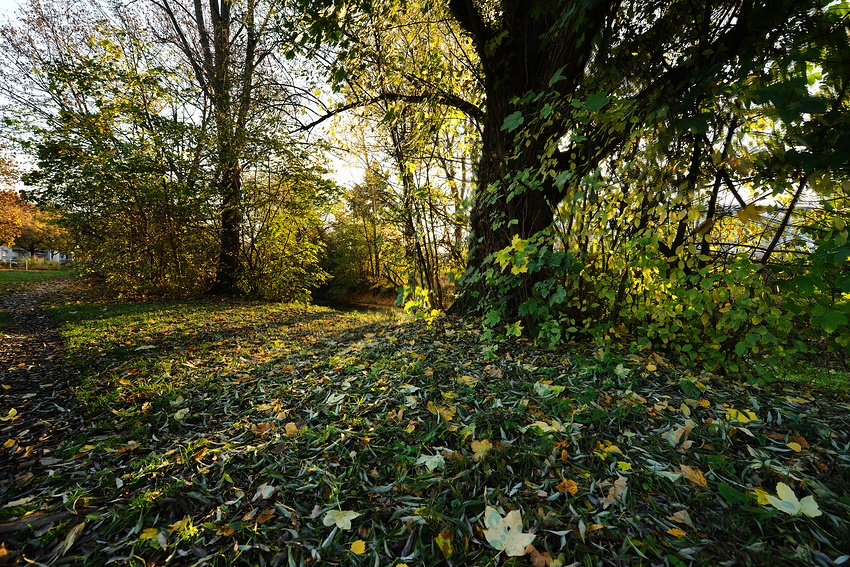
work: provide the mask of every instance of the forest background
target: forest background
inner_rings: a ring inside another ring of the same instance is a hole
[[[208,292],[284,300],[305,300],[317,287],[337,295],[395,293],[406,310],[428,318],[448,309],[481,317],[486,336],[525,336],[548,348],[574,340],[617,342],[638,351],[665,351],[698,366],[742,371],[749,360],[788,361],[823,352],[846,353],[850,345],[848,256],[848,2],[492,2],[465,0],[442,2],[157,1],[140,3],[26,1],[0,31],[6,179],[15,179],[11,156],[26,155],[23,192],[4,191],[4,243],[24,242],[28,225],[31,246],[72,252],[79,263],[122,296],[190,296]],[[332,180],[336,154],[356,164],[362,176],[348,188]]]

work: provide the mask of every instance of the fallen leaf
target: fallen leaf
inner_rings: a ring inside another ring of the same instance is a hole
[[[186,407],[175,412],[174,417],[177,421],[181,421],[182,420],[188,415],[189,411]]]
[[[351,530],[351,521],[361,515],[360,513],[352,511],[340,510],[331,510],[326,513],[323,519],[323,524],[326,526],[336,525],[339,529],[346,530]]]
[[[445,460],[442,454],[437,454],[435,455],[423,455],[419,457],[415,463],[417,465],[423,465],[427,468],[429,472],[433,472],[436,468],[443,468],[445,465]]]
[[[760,418],[751,410],[746,409],[744,410],[739,410],[732,408],[728,408],[726,411],[726,416],[727,420],[732,421],[737,421],[740,423],[747,423],[751,421],[756,421]]]
[[[3,444],[3,448],[11,448],[15,446],[16,445],[16,441],[14,439],[10,438]]]
[[[15,408],[11,408],[7,413],[5,417],[0,417],[0,421],[10,421],[15,419],[18,417],[18,413],[16,409]]]
[[[491,450],[493,447],[492,443],[488,439],[478,441],[476,440],[471,442],[471,448],[473,452],[473,456],[474,460],[479,461],[484,458],[487,452]]]
[[[757,497],[757,502],[761,505],[770,505],[770,501],[768,497],[769,496],[768,492],[761,488],[757,487],[751,492]]]
[[[76,540],[83,531],[87,522],[83,521],[72,528],[66,536],[61,549],[60,555],[64,555],[73,545]]]
[[[488,542],[497,550],[505,551],[508,556],[516,557],[525,555],[527,546],[532,543],[536,535],[522,532],[522,518],[520,512],[516,510],[510,512],[503,518],[495,508],[487,506],[484,513],[484,520],[486,528],[484,534]]]
[[[685,465],[680,465],[680,469],[682,472],[685,478],[696,485],[706,487],[708,484],[707,480],[700,469],[697,467],[692,467]]]
[[[557,490],[562,493],[568,493],[574,495],[578,492],[578,487],[576,482],[570,479],[563,479],[556,487]]]
[[[783,512],[792,516],[805,515],[812,518],[822,515],[821,511],[813,496],[809,495],[800,500],[798,500],[793,490],[786,483],[780,482],[776,486],[777,496],[767,494],[767,499],[773,507]]]
[[[276,489],[276,488],[268,484],[262,484],[257,490],[253,498],[252,497],[252,502],[262,499],[263,500],[268,500],[272,496]]]
[[[456,381],[461,384],[470,387],[475,387],[479,380],[479,379],[473,377],[468,375],[464,375],[457,378],[456,377]]]
[[[453,420],[457,410],[456,406],[450,406],[448,407],[436,404],[432,401],[428,401],[427,408],[430,413],[440,416],[447,421]]]
[[[257,524],[262,524],[269,520],[275,516],[275,512],[274,508],[267,508],[259,513],[256,517]]]
[[[801,452],[802,450],[802,446],[798,443],[791,441],[786,444],[786,446],[793,450],[795,452]]]
[[[351,544],[350,549],[351,552],[357,555],[361,555],[365,553],[366,548],[364,540],[356,540]]]
[[[550,567],[553,563],[553,559],[548,552],[539,552],[533,545],[529,544],[526,549],[526,552],[533,567]]]
[[[0,385],[4,390],[8,390],[11,389],[11,386],[6,384],[4,384]]]
[[[497,379],[502,378],[503,374],[502,370],[492,365],[487,365],[484,369],[485,373],[492,378]]]
[[[0,508],[1,509],[24,505],[34,500],[34,497],[30,496],[28,497],[24,497],[7,503]]]
[[[606,509],[616,502],[624,498],[628,490],[628,478],[619,475],[613,483],[607,482],[601,486],[610,486],[606,496],[599,500],[601,501],[604,510]]]
[[[678,538],[682,538],[686,537],[687,533],[684,531],[678,528],[673,528],[669,529],[668,528],[667,533],[673,536]]]
[[[454,536],[451,531],[444,529],[438,535],[435,540],[436,543],[441,552],[446,559],[450,559],[453,554],[453,545],[452,543]]]
[[[274,424],[270,422],[263,422],[252,425],[251,430],[255,435],[262,436],[274,429]]]
[[[675,522],[686,525],[692,528],[692,529],[696,529],[690,516],[687,510],[679,510],[667,518]]]

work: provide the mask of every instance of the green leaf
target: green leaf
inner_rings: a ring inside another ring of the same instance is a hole
[[[822,315],[812,318],[811,323],[816,326],[823,329],[825,332],[830,334],[847,325],[848,321],[847,317],[842,313],[838,311],[828,311]]]
[[[584,103],[584,107],[587,111],[592,112],[596,112],[608,103],[610,99],[605,93],[600,92],[588,96]]]
[[[749,501],[747,495],[741,492],[727,484],[723,483],[719,483],[717,487],[721,495],[729,505],[737,506],[746,505]]]
[[[506,117],[501,128],[502,131],[512,132],[518,128],[524,121],[523,115],[520,111],[516,111]]]
[[[548,86],[551,87],[558,82],[566,78],[562,73],[566,66],[562,66],[561,68],[557,69],[549,81]]]

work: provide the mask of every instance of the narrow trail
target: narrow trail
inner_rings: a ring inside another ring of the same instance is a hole
[[[75,410],[77,405],[70,391],[69,376],[60,354],[61,341],[57,326],[39,306],[51,295],[62,293],[69,284],[63,278],[43,282],[26,291],[13,293],[0,298],[0,307],[8,316],[0,332],[0,509],[22,500],[32,491],[30,485],[52,462],[51,452],[67,435],[69,430],[78,429],[83,422]],[[17,521],[0,524],[0,540],[14,548],[18,540],[33,536],[32,529],[47,528],[61,518],[36,513]]]

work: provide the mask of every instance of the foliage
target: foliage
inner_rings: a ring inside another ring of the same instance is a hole
[[[269,299],[299,301],[309,299],[311,291],[324,282],[328,277],[320,265],[323,249],[319,233],[322,223],[319,213],[327,207],[326,203],[334,193],[334,187],[320,177],[321,172],[305,167],[307,160],[300,156],[289,156],[273,167],[270,160],[264,174],[257,173],[245,185],[245,231],[241,273],[240,288],[246,295]]]
[[[16,192],[9,190],[4,190],[0,189],[0,245],[11,246],[20,235],[23,228],[31,219],[34,212],[32,206],[22,200]]]
[[[15,245],[28,251],[32,257],[39,251],[46,250],[68,254],[72,253],[75,246],[67,230],[63,225],[63,220],[61,214],[51,211],[47,211],[40,209],[35,209],[28,222],[21,227],[21,232],[15,241]]]
[[[444,317],[430,325],[404,324],[371,314],[334,312],[323,308],[249,302],[199,301],[120,303],[87,300],[71,294],[67,303],[57,299],[50,312],[63,323],[67,362],[75,377],[74,394],[86,421],[64,434],[24,442],[28,421],[42,418],[22,410],[7,419],[9,441],[0,450],[28,481],[0,483],[4,502],[17,503],[0,511],[4,531],[8,552],[42,562],[81,522],[64,560],[95,565],[129,553],[149,563],[174,557],[225,564],[325,562],[360,564],[502,564],[506,552],[543,565],[570,562],[738,564],[839,562],[850,541],[847,448],[847,389],[820,391],[797,386],[756,387],[675,366],[661,356],[539,351],[527,341],[485,342],[475,326]],[[25,524],[64,511],[70,519],[34,539]],[[57,412],[49,402],[41,411]]]
[[[469,45],[442,5],[424,2],[381,2],[355,15],[346,25],[336,56],[327,72],[340,102],[328,109],[327,116],[339,116],[331,133],[338,145],[352,152],[359,160],[358,166],[365,170],[364,179],[354,189],[345,214],[354,225],[337,224],[341,234],[354,235],[379,217],[383,223],[380,236],[375,230],[361,243],[373,255],[362,258],[370,265],[372,285],[391,283],[394,287],[426,290],[429,305],[443,310],[451,303],[456,276],[462,269],[469,194],[474,183],[472,169],[478,150],[476,127],[481,98]],[[354,43],[345,39],[351,35],[362,39]]]
[[[460,307],[474,305],[494,332],[515,334],[521,326],[542,344],[553,345],[576,333],[601,341],[623,340],[638,351],[666,349],[709,368],[743,369],[745,359],[780,358],[806,352],[825,340],[833,352],[848,348],[846,277],[846,187],[847,101],[844,83],[847,51],[842,9],[836,6],[804,12],[787,11],[788,19],[762,20],[759,33],[774,47],[751,59],[735,50],[751,48],[734,43],[735,24],[695,19],[694,28],[672,30],[670,16],[687,7],[671,5],[665,14],[648,18],[649,26],[665,30],[665,41],[696,42],[698,30],[726,44],[730,64],[722,70],[711,63],[713,49],[691,58],[681,48],[671,64],[693,72],[682,84],[662,69],[648,73],[663,47],[642,44],[640,26],[603,46],[612,67],[591,67],[583,82],[571,84],[573,68],[549,69],[552,77],[515,94],[497,127],[503,144],[510,142],[498,172],[479,184],[472,220],[475,235]],[[617,61],[628,52],[650,67],[624,74]],[[661,86],[688,91],[683,103],[652,97]],[[624,30],[632,30],[635,14],[619,12],[613,21]],[[509,64],[488,53],[492,65]],[[713,24],[730,33],[708,32]]]

